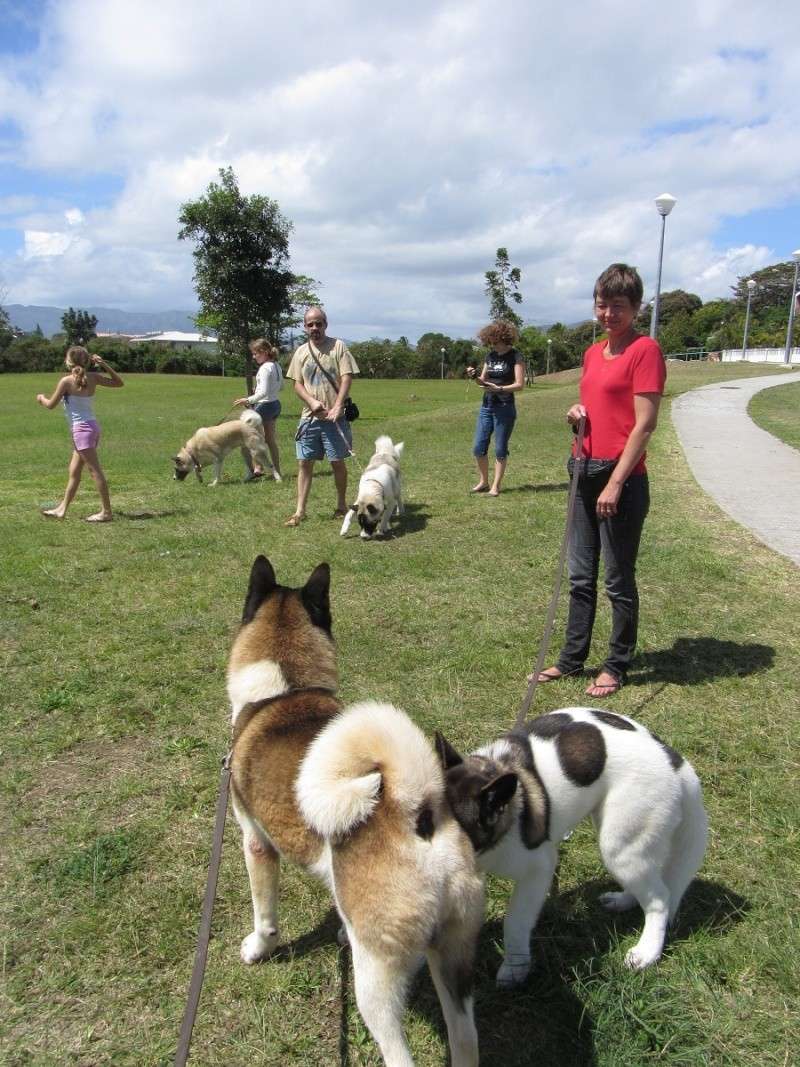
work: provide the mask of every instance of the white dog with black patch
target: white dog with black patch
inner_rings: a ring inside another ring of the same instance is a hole
[[[343,522],[340,533],[346,535],[354,516],[358,518],[362,538],[371,539],[378,531],[382,536],[388,534],[393,514],[402,514],[401,476],[399,463],[405,443],[394,444],[389,436],[382,435],[375,441],[375,451],[360,479],[357,499],[349,508]]]
[[[680,901],[702,862],[707,841],[707,823],[700,783],[691,764],[642,725],[625,716],[589,708],[569,707],[536,718],[474,753],[462,758],[439,733],[436,744],[446,775],[447,795],[456,819],[471,839],[482,869],[516,881],[504,922],[504,960],[497,974],[497,985],[510,987],[524,981],[531,967],[530,939],[556,869],[558,844],[584,817],[591,815],[596,827],[601,857],[623,891],[602,894],[601,903],[611,911],[623,911],[640,904],[646,916],[641,938],[625,957],[626,966],[639,971],[659,960],[669,924],[674,920]]]

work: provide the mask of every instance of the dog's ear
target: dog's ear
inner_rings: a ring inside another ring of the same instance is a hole
[[[172,457],[172,462],[177,465],[180,461],[180,457],[176,455],[177,456]]]
[[[514,772],[508,772],[497,777],[482,788],[480,799],[481,820],[485,823],[493,823],[512,798],[517,788],[518,778]]]
[[[277,584],[273,567],[265,556],[258,555],[251,568],[250,578],[243,611],[242,625],[252,621],[259,607],[270,593],[275,589]]]
[[[463,763],[463,759],[460,754],[456,751],[439,731],[435,731],[435,743],[436,751],[443,769],[445,772],[453,767]]]
[[[329,597],[330,581],[330,569],[328,563],[321,563],[313,571],[301,592],[302,601],[314,624],[330,634],[332,626]]]

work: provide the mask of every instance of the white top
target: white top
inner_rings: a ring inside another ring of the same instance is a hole
[[[279,364],[275,361],[266,361],[259,366],[256,377],[254,393],[247,398],[250,405],[273,401],[276,399],[283,385],[283,373]]]
[[[93,396],[82,396],[65,393],[62,399],[64,404],[65,412],[68,422],[75,423],[96,422],[93,404]]]

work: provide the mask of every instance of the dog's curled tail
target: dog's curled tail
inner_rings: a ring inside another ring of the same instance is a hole
[[[375,442],[375,454],[385,453],[393,456],[399,460],[402,455],[404,447],[404,441],[395,445],[392,440],[388,435],[380,435]]]
[[[245,409],[240,416],[240,421],[257,430],[263,434],[263,422],[260,415],[256,411],[249,409]]]
[[[421,803],[444,791],[442,773],[431,744],[422,732],[404,712],[394,706],[370,701],[356,704],[346,709],[316,737],[303,760],[295,787],[299,807],[309,826],[326,839],[341,837],[368,820],[385,796],[408,815],[410,821],[416,820]]]

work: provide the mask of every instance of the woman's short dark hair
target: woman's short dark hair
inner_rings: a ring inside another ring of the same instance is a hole
[[[513,345],[518,339],[519,333],[515,325],[509,322],[502,320],[496,320],[480,330],[477,335],[482,344],[489,347],[499,344]]]
[[[595,301],[600,297],[606,299],[623,296],[628,298],[632,306],[637,307],[642,304],[643,294],[643,284],[637,269],[624,263],[613,263],[599,276],[595,284],[593,296]]]

